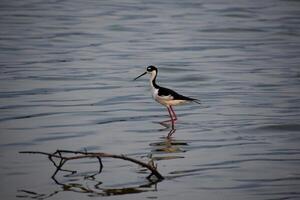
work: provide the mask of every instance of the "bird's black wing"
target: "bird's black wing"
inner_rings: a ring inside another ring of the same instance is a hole
[[[158,91],[158,95],[161,96],[172,96],[173,98],[173,100],[182,100],[193,101],[197,103],[200,103],[198,99],[196,99],[184,96],[170,89],[166,88],[160,87]]]

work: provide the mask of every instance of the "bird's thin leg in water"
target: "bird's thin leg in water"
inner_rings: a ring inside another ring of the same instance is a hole
[[[171,105],[170,108],[172,112],[174,117],[173,120],[176,121],[177,119],[177,117]]]

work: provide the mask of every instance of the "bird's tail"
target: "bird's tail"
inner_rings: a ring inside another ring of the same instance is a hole
[[[193,99],[192,101],[198,104],[201,104],[200,100],[196,99]]]
[[[184,97],[184,101],[185,100],[197,103],[197,104],[201,104],[200,100],[194,98],[188,97]]]

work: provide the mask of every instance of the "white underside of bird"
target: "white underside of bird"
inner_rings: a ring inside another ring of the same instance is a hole
[[[158,90],[160,90],[153,87],[152,88],[152,96],[154,99],[156,101],[161,104],[165,106],[173,106],[180,105],[188,102],[185,100],[174,100],[173,96],[170,95],[166,96],[159,96],[158,94]]]

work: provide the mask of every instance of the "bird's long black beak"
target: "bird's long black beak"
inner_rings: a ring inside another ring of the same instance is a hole
[[[145,75],[146,74],[148,73],[146,72],[144,72],[144,73],[134,79],[135,80],[136,80],[141,77]]]

